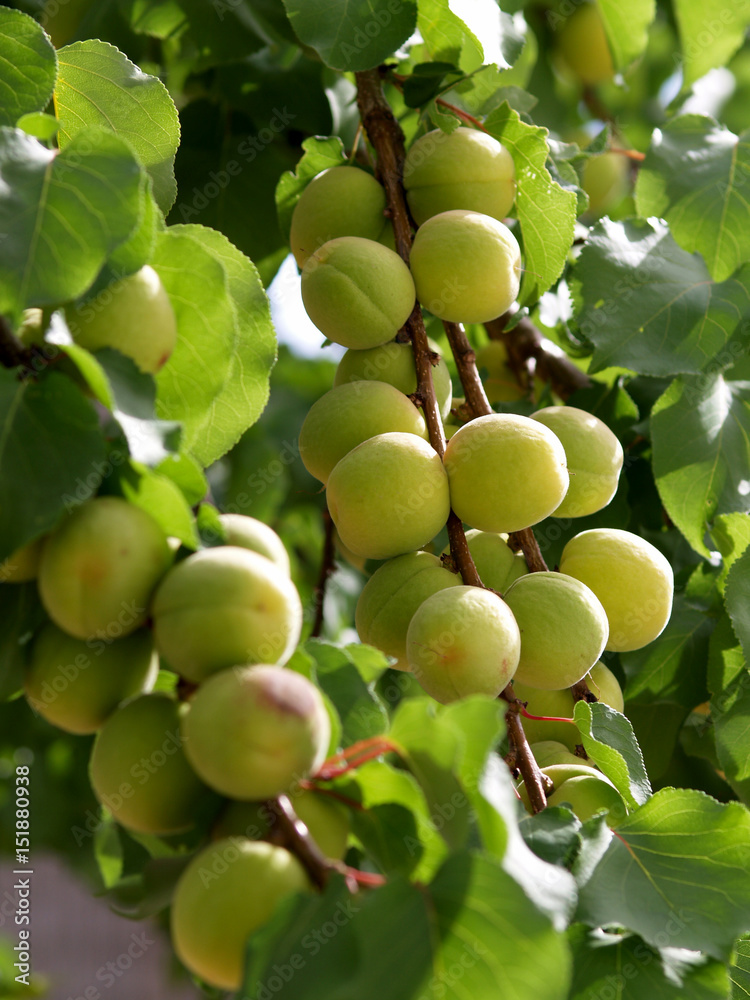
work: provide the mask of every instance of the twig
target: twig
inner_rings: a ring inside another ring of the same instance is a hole
[[[324,605],[327,582],[335,567],[334,525],[328,509],[324,509],[323,513],[324,529],[324,540],[320,572],[315,588],[313,598],[315,613],[311,637],[316,638],[320,636],[324,620]]]
[[[484,387],[477,370],[475,353],[462,327],[458,324],[444,321],[443,325],[453,354],[463,389],[470,418],[491,414],[493,410],[487,398]]]
[[[599,700],[594,692],[591,691],[585,677],[569,688],[572,694],[575,702],[583,700],[590,703],[596,702]]]
[[[507,701],[509,706],[505,716],[511,753],[515,762],[523,777],[525,786],[528,792],[530,802],[535,813],[542,811],[547,806],[546,791],[551,790],[552,784],[539,767],[530,749],[519,715],[521,704],[516,698],[512,685],[508,685],[499,697]]]
[[[520,531],[510,533],[508,541],[509,545],[513,551],[522,550],[527,565],[530,572],[548,571],[548,567],[543,557],[532,528],[527,528]]]
[[[331,874],[337,867],[322,852],[310,834],[306,826],[297,816],[287,795],[283,794],[265,804],[274,819],[274,824],[281,834],[285,845],[302,863],[314,884],[319,888],[324,888]]]

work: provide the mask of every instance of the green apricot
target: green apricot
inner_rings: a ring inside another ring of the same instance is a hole
[[[582,823],[603,809],[608,811],[607,824],[614,829],[626,816],[626,807],[621,795],[603,774],[574,776],[561,783],[547,799],[548,806],[567,805]]]
[[[182,720],[182,731],[187,757],[197,774],[213,789],[232,798],[250,800],[267,799],[288,791],[296,781],[316,771],[325,760],[331,735],[329,717],[319,690],[308,679],[294,671],[271,665],[256,665],[220,671],[203,683],[193,697]]]
[[[595,1],[581,4],[563,23],[558,34],[557,45],[557,52],[565,67],[584,84],[595,85],[611,80],[614,75],[614,66],[601,15]]]
[[[304,869],[295,856],[282,847],[238,837],[229,837],[207,847],[192,860],[178,881],[171,910],[171,939],[177,955],[190,971],[213,986],[225,990],[238,990],[242,983],[246,941],[253,932],[268,922],[279,903],[295,893],[311,891],[311,885]]]
[[[507,544],[508,534],[486,532],[472,529],[465,532],[469,550],[481,580],[485,586],[502,594],[516,579],[529,572],[523,553],[514,553]],[[450,554],[450,546],[444,550],[444,554]]]
[[[154,598],[152,611],[156,646],[171,668],[189,680],[198,683],[217,671],[236,665],[263,662],[284,664],[296,647],[302,628],[302,608],[297,590],[285,572],[259,553],[235,546],[222,546],[197,552],[175,566],[165,577]]]
[[[544,768],[551,765],[558,764],[576,764],[581,762],[563,743],[550,740],[546,740],[530,744],[530,749],[539,767]]]
[[[147,264],[135,273],[108,286],[94,298],[78,306],[66,307],[66,320],[74,341],[81,346],[92,351],[110,347],[133,359],[142,372],[157,373],[169,359],[177,342],[177,324],[170,300],[156,271]]]
[[[616,676],[603,662],[599,661],[592,669],[585,679],[589,688],[599,701],[613,708],[620,713],[624,713],[624,698],[622,690]]]
[[[560,572],[576,578],[587,585],[600,600],[608,617],[610,629],[607,650],[628,651],[644,647],[662,632],[670,617],[673,593],[673,573],[669,562],[659,550],[638,535],[620,529],[592,529],[578,534],[567,543],[561,555]]]
[[[275,531],[263,522],[250,516],[232,513],[219,514],[219,519],[226,532],[226,544],[230,546],[245,548],[258,553],[269,559],[288,576],[290,575],[290,563],[288,554],[283,543]]]
[[[152,635],[149,630],[140,629],[115,642],[87,642],[71,637],[51,623],[46,623],[34,638],[24,681],[26,697],[32,708],[48,721],[66,732],[84,734],[96,732],[121,702],[128,698],[151,690],[158,674],[158,660],[154,654]]]
[[[393,339],[410,315],[415,303],[414,283],[408,267],[398,254],[376,242],[358,237],[341,237],[329,241],[309,257],[302,270],[301,291],[304,306],[311,320],[328,339],[347,348],[365,349],[379,346]]]
[[[119,707],[109,716],[95,739],[89,766],[90,781],[98,801],[108,809],[119,823],[132,831],[164,835],[191,830],[199,813],[212,795],[190,766],[184,752],[180,730],[180,704],[165,694],[154,693],[140,696]]]
[[[290,796],[294,812],[304,823],[315,842],[325,856],[341,860],[346,853],[350,826],[347,810],[332,798],[310,789],[303,789]],[[243,836],[252,840],[267,839],[273,824],[273,815],[266,802],[230,801],[213,829],[213,837]]]
[[[417,381],[412,345],[392,342],[367,350],[347,350],[339,363],[334,379],[334,387],[358,380],[378,381],[389,383],[407,396],[416,392]],[[452,397],[452,387],[450,373],[435,344],[430,341],[430,346],[439,359],[432,367],[433,383],[442,419],[446,419],[450,412]]]
[[[500,340],[492,340],[476,352],[476,361],[478,369],[485,368],[489,374],[483,380],[484,387],[489,402],[511,402],[524,398],[525,392],[518,382],[508,362],[507,348]]]
[[[562,502],[554,513],[561,518],[586,516],[603,508],[611,501],[616,491],[624,457],[622,446],[612,431],[597,417],[587,412],[571,406],[551,406],[533,413],[531,418],[542,423],[555,433],[562,443],[565,451],[570,479],[569,488]]]
[[[520,248],[514,235],[503,223],[487,215],[461,210],[454,210],[433,216],[418,229],[411,252],[410,265],[419,302],[435,316],[446,321],[461,323],[483,323],[498,317],[510,307],[517,297],[520,285],[521,265]]]
[[[421,413],[409,398],[387,382],[358,380],[337,386],[321,397],[313,404],[301,427],[298,444],[301,459],[309,473],[325,484],[337,463],[356,446],[366,440],[379,434],[391,432],[411,433],[427,440],[427,429]]]
[[[583,188],[590,199],[586,215],[600,216],[605,214],[625,197],[630,188],[630,171],[628,158],[620,153],[606,152],[599,155],[591,156],[585,161],[583,171]]]
[[[68,634],[80,639],[96,636],[105,639],[119,638],[135,630],[145,621],[152,593],[172,562],[172,553],[165,534],[153,518],[142,509],[119,497],[100,497],[77,507],[46,540],[42,552],[38,575],[38,584],[41,600],[51,619]]]
[[[507,686],[517,668],[520,652],[520,635],[518,626],[510,610],[500,597],[490,591],[470,586],[457,586],[435,593],[423,602],[413,616],[407,632],[407,650],[410,669],[425,691],[439,702],[446,704],[474,694],[484,694],[494,698]]]
[[[6,559],[0,563],[0,583],[21,583],[31,581],[37,577],[44,538],[39,538],[16,550]]]
[[[451,506],[460,518],[474,528],[490,532],[511,532],[527,528],[551,514],[560,504],[568,488],[569,480],[564,449],[556,435],[537,421],[513,414],[492,414],[472,420],[457,431],[447,444],[444,461],[450,484]]]
[[[377,241],[386,227],[385,211],[387,206],[385,190],[373,176],[356,167],[341,166],[325,170],[312,179],[303,192],[292,214],[290,237],[291,250],[299,267],[303,267],[309,256],[327,242],[337,237],[352,236]]]
[[[327,499],[329,512],[345,546],[356,554],[375,559],[385,559],[418,549],[431,540],[445,524],[450,510],[448,479],[439,456],[428,443],[415,435],[393,432],[368,439],[348,453],[335,467],[328,480]]]
[[[573,685],[591,670],[604,650],[609,631],[608,621],[603,607],[593,592],[579,581],[556,572],[535,572],[523,576],[514,582],[504,594],[504,598],[514,615],[521,631],[521,654],[516,676],[525,685],[554,691]]]
[[[414,219],[419,226],[435,215],[452,210],[467,210],[485,214],[501,221],[507,216],[515,198],[515,168],[512,156],[504,146],[486,132],[460,126],[449,134],[437,129],[427,133],[412,145],[406,157],[404,168],[404,180],[409,208]]]
[[[426,598],[441,590],[462,584],[460,576],[446,569],[437,557],[427,552],[420,551],[406,554],[390,560],[376,570],[361,592],[356,608],[355,619],[356,628],[362,642],[374,646],[397,660],[391,667],[401,670],[409,670],[406,646],[407,629],[414,614]]]

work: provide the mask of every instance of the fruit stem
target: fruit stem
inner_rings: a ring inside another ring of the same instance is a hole
[[[591,703],[599,701],[596,695],[589,687],[585,677],[569,688],[571,692],[575,702],[582,700]]]
[[[575,725],[575,719],[564,717],[556,717],[540,716],[529,713],[523,706],[517,711],[525,718],[537,721],[551,721],[571,723]]]
[[[321,634],[324,622],[324,604],[327,581],[336,568],[334,536],[334,525],[328,509],[324,508],[322,515],[324,527],[324,539],[320,570],[313,596],[314,620],[310,638],[317,638]]]

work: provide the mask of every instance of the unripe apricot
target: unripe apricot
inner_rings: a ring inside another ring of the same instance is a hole
[[[176,953],[191,972],[217,988],[234,991],[241,987],[246,941],[252,933],[269,921],[279,902],[295,893],[310,891],[311,887],[307,874],[298,859],[284,848],[239,837],[230,837],[208,846],[191,861],[177,884],[171,911],[171,936]]]
[[[328,339],[347,348],[365,349],[379,346],[393,339],[410,315],[415,303],[414,283],[409,269],[398,254],[373,241],[356,237],[340,237],[325,244],[309,257],[302,270],[301,289],[303,303],[311,320]]]
[[[153,604],[154,634],[157,648],[171,668],[189,680],[199,683],[211,674],[234,665],[262,662],[285,663],[296,647],[302,624],[302,609],[298,593],[288,576],[267,558],[247,549],[231,546],[222,546],[197,552],[178,564],[164,579],[155,596]]]
[[[569,406],[549,406],[532,414],[532,419],[539,421],[552,430],[561,441],[565,451],[570,481],[568,490],[561,504],[553,513],[561,518],[587,516],[603,508],[611,501],[616,491],[624,457],[621,444],[612,431],[597,417],[585,411]]]
[[[138,697],[117,708],[103,725],[95,740],[90,761],[89,774],[94,792],[99,802],[111,811],[117,821],[127,828],[138,832],[164,835],[192,829],[199,812],[211,798],[211,794],[190,766],[185,755],[180,730],[180,704],[166,694],[154,693]]]
[[[671,566],[662,553],[643,538],[630,532],[617,529],[592,529],[578,534],[567,543],[561,555],[560,571],[585,583],[599,598],[609,619],[610,631],[607,650],[628,651],[647,645],[661,633],[669,620],[673,593],[673,575]]]
[[[292,252],[299,267],[303,267],[308,257],[325,243],[335,238],[349,235],[378,241],[386,226],[385,210],[387,206],[385,190],[373,176],[356,167],[338,166],[324,171],[312,179],[303,192],[295,207],[291,220],[290,243]]]
[[[569,484],[564,448],[558,438],[539,422],[513,414],[492,414],[472,420],[454,434],[446,447],[444,462],[450,483],[451,505],[460,518],[474,528],[490,532],[512,532],[531,526],[551,514],[561,503]]]
[[[354,553],[368,558],[385,559],[418,549],[431,540],[446,522],[450,509],[448,479],[439,456],[428,443],[415,435],[393,432],[371,438],[356,447],[337,464],[330,476],[327,488],[328,509],[344,544]]]
[[[111,346],[132,359],[143,372],[155,373],[169,360],[177,340],[177,325],[170,300],[156,271],[147,264],[134,274],[113,283],[92,299],[79,306],[66,307],[66,320],[75,343],[92,351]]]
[[[557,50],[565,66],[584,84],[595,85],[612,79],[614,75],[614,66],[601,15],[596,2],[587,2],[578,7],[562,24],[557,41]]]
[[[424,419],[414,403],[394,387],[385,382],[360,380],[338,386],[322,396],[313,404],[301,427],[298,444],[301,459],[309,473],[325,484],[338,462],[355,447],[370,438],[382,433],[399,432],[414,434],[424,439],[428,436]]]
[[[609,628],[604,608],[591,590],[579,581],[556,572],[534,572],[521,577],[505,592],[504,597],[518,623],[521,633],[521,655],[516,675],[521,682],[532,687],[555,690],[573,685],[592,669],[605,649]]]
[[[51,619],[67,633],[81,639],[98,636],[107,640],[121,637],[133,631],[145,621],[152,593],[172,561],[172,553],[163,530],[147,512],[119,497],[100,497],[77,507],[47,539],[43,547],[38,576],[40,598]]]
[[[220,672],[203,683],[193,697],[182,720],[182,729],[187,757],[198,775],[213,789],[232,798],[247,800],[267,799],[288,791],[295,782],[315,772],[325,760],[330,739],[330,722],[322,697],[313,683],[294,671],[270,665],[234,667]]]
[[[304,789],[291,796],[291,803],[295,813],[304,823],[316,844],[326,857],[340,859],[346,854],[350,823],[347,811],[334,799],[314,790]],[[211,834],[218,839],[230,836],[241,836],[253,840],[267,839],[273,825],[274,817],[266,802],[230,801],[213,829]]]
[[[529,572],[523,553],[514,553],[507,544],[508,538],[507,534],[487,532],[472,529],[465,532],[469,550],[481,580],[485,586],[502,594],[516,579]],[[449,546],[443,551],[447,555],[451,550]]]
[[[362,590],[356,607],[355,620],[357,631],[362,642],[374,646],[397,660],[391,667],[401,670],[409,670],[406,643],[407,630],[414,614],[426,598],[439,591],[462,584],[460,576],[446,569],[437,557],[427,552],[421,551],[401,555],[379,567]]]
[[[582,762],[563,743],[555,741],[549,740],[530,744],[530,749],[539,767],[542,768],[555,764],[576,764]]]
[[[283,543],[275,531],[269,526],[257,519],[249,516],[233,513],[219,514],[219,519],[225,529],[227,545],[248,549],[256,552],[269,559],[288,576],[290,572],[290,563],[288,554]]]
[[[54,725],[70,733],[87,734],[97,731],[123,700],[151,690],[158,674],[158,660],[154,653],[152,636],[148,629],[140,629],[117,641],[90,643],[71,637],[51,623],[46,623],[34,638],[24,681],[26,697],[32,708]]]
[[[607,825],[614,829],[625,818],[627,811],[622,797],[615,787],[602,773],[596,774],[574,776],[561,783],[547,799],[548,806],[558,806],[567,805],[582,823],[603,809],[608,810]]]
[[[624,713],[624,698],[622,690],[616,676],[603,662],[599,661],[592,669],[585,679],[589,688],[599,701],[613,708],[620,713]]]
[[[416,392],[417,380],[412,345],[392,342],[367,350],[348,350],[341,359],[334,378],[334,387],[358,380],[380,381],[390,384],[408,396]],[[450,374],[443,359],[439,358],[439,363],[432,365],[433,384],[442,419],[446,419],[451,409],[452,387]],[[430,342],[433,352],[439,355],[438,346]]]
[[[590,199],[586,214],[599,216],[605,214],[625,197],[630,187],[630,171],[628,157],[620,153],[606,152],[602,154],[591,156],[584,162],[582,187]]]
[[[502,402],[512,402],[523,398],[525,394],[508,363],[508,356],[505,344],[498,340],[492,340],[476,352],[476,361],[478,369],[486,368],[488,375],[482,380],[489,403]]]
[[[21,583],[30,581],[37,577],[44,538],[39,538],[14,551],[7,559],[0,563],[0,583]]]
[[[424,601],[413,616],[407,632],[407,650],[410,669],[425,691],[437,700],[445,704],[473,694],[484,694],[496,698],[511,679],[517,667],[520,653],[520,635],[518,626],[508,606],[494,593],[477,587],[459,586],[435,593]]]
[[[457,210],[435,215],[418,229],[411,252],[410,265],[418,299],[422,305],[438,318],[456,323],[484,323],[499,316],[509,308],[517,297],[520,285],[521,266],[520,249],[515,236],[502,222],[481,213]]]
[[[438,213],[459,209],[482,213],[501,221],[507,216],[515,198],[515,168],[512,156],[504,146],[486,132],[460,126],[449,134],[437,129],[424,135],[411,146],[404,164],[404,180],[409,208],[414,219],[419,226]]]

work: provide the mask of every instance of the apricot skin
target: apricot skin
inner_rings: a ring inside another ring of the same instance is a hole
[[[268,558],[282,570],[286,575],[290,575],[290,563],[288,554],[282,541],[272,528],[256,518],[236,513],[225,513],[218,516],[226,532],[227,545],[250,549]]]

